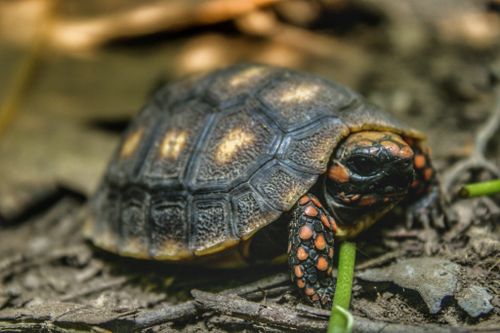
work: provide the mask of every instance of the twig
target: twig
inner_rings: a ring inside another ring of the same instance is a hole
[[[225,295],[218,295],[197,290],[193,290],[192,294],[195,299],[196,306],[202,310],[207,311],[212,311],[223,314],[267,324],[271,326],[277,326],[299,331],[317,331],[326,329],[326,321],[314,320],[310,319],[306,320],[298,313],[292,309],[275,305],[269,305],[248,301],[238,296],[233,295],[229,296]]]
[[[397,249],[399,250],[392,251],[384,254],[376,258],[371,259],[364,262],[355,266],[357,270],[362,270],[376,266],[379,266],[388,262],[394,259],[403,257],[403,256],[406,252],[405,250]]]
[[[289,331],[312,332],[324,332],[327,327],[327,320],[331,311],[309,307],[304,312],[305,305],[293,309],[276,304],[265,304],[248,301],[238,296],[216,294],[193,290],[192,293],[195,298],[197,308],[201,311],[212,311],[216,313],[249,320],[253,322],[286,329]],[[450,327],[445,327],[434,325],[413,326],[374,321],[359,317],[355,317],[353,331],[363,333],[372,333],[376,332],[387,333],[405,332],[406,333],[451,333],[474,332],[474,329]]]
[[[496,103],[492,113],[485,123],[479,130],[475,139],[475,145],[473,153],[467,158],[455,164],[444,176],[443,186],[447,193],[451,193],[453,187],[459,179],[459,177],[469,170],[474,170],[483,169],[488,171],[496,178],[500,178],[500,171],[498,167],[487,160],[485,156],[487,144],[494,136],[500,125],[500,89],[497,89],[496,96]]]
[[[142,328],[150,327],[171,321],[177,321],[196,316],[197,310],[194,301],[189,301],[176,305],[167,305],[155,310],[144,311],[130,319],[134,322],[137,327]],[[223,291],[221,294],[226,295],[246,295],[254,297],[263,296],[266,289],[281,286],[285,284],[289,284],[289,277],[285,274],[280,273],[276,275],[253,282],[249,284]]]

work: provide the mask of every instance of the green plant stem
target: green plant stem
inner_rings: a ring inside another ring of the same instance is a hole
[[[339,307],[347,311],[348,311],[350,303],[352,290],[352,285],[354,270],[356,251],[356,247],[355,243],[345,241],[340,245],[339,258],[339,263],[336,286],[331,315],[328,327],[328,333],[341,333],[350,332],[351,329],[348,325],[348,317],[336,308]]]
[[[490,195],[500,193],[500,179],[493,180],[484,182],[469,184],[462,187],[459,192],[460,197],[467,198]]]

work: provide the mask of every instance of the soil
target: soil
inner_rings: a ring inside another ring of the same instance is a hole
[[[378,282],[355,278],[351,310],[355,317],[354,332],[439,331],[500,331],[500,197],[460,199],[455,195],[459,185],[500,176],[500,138],[497,128],[485,143],[485,150],[478,151],[474,141],[485,125],[495,122],[492,116],[500,106],[500,18],[498,1],[440,1],[409,1],[406,6],[397,1],[294,1],[272,5],[260,11],[218,23],[111,40],[90,51],[76,53],[46,48],[12,121],[0,138],[0,332],[34,331],[57,332],[75,331],[214,332],[248,332],[325,331],[328,314],[303,305],[288,280],[287,266],[262,266],[236,270],[223,270],[173,265],[122,258],[95,248],[79,233],[88,197],[92,195],[122,131],[159,81],[170,81],[188,74],[243,61],[256,61],[302,69],[344,83],[427,135],[448,202],[446,226],[406,225],[402,212],[391,214],[358,237],[357,271],[388,267],[406,259],[438,258],[458,265],[457,288],[441,302],[439,310],[431,314],[418,291],[405,288],[389,278]],[[0,39],[0,68],[10,79],[28,50]],[[481,300],[492,305],[490,310],[473,318],[459,303],[465,293],[479,294],[471,285],[485,290]],[[454,173],[454,167],[476,153],[496,169],[496,176],[482,164]],[[9,96],[9,83],[5,79],[0,84],[0,97]]]

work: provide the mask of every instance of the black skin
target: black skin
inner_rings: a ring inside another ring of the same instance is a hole
[[[323,205],[313,194],[307,194],[301,198],[293,210],[289,230],[288,260],[292,280],[301,294],[309,303],[322,308],[331,308],[334,291],[334,279],[331,275],[333,264],[333,239],[353,237],[373,223],[398,204],[402,203],[407,209],[407,219],[425,224],[442,215],[439,186],[426,149],[422,148],[420,143],[389,132],[365,132],[353,133],[339,146],[332,159],[323,186]]]

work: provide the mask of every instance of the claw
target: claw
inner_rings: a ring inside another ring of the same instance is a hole
[[[444,207],[439,190],[438,185],[432,187],[428,194],[422,197],[417,201],[409,206],[408,205],[406,216],[407,227],[410,228],[416,223],[420,224],[426,229],[431,228],[431,225],[436,228],[441,229],[446,227],[446,217]]]

